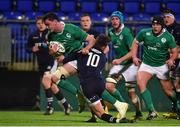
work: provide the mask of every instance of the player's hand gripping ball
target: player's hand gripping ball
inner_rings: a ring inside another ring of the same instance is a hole
[[[64,46],[60,43],[56,41],[50,41],[49,44],[49,48],[50,54],[54,55],[55,56],[59,56],[63,54],[64,54],[65,50]]]

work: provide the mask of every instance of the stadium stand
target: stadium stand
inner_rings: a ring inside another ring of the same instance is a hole
[[[101,32],[107,32],[107,28],[109,27],[108,20],[109,16],[113,11],[118,10],[122,11],[124,14],[125,23],[126,23],[128,27],[133,28],[134,31],[137,32],[141,29],[149,26],[150,19],[154,15],[160,15],[162,9],[167,7],[174,10],[176,14],[176,21],[180,21],[180,0],[1,0],[0,3],[1,6],[0,11],[0,17],[1,23],[0,21],[1,26],[7,26],[11,28],[12,33],[12,37],[15,41],[14,45],[24,45],[26,39],[27,38],[23,35],[27,33],[22,31],[27,28],[23,27],[23,25],[26,24],[29,32],[30,32],[35,28],[33,22],[36,16],[41,15],[47,12],[55,12],[60,18],[62,20],[79,24],[79,20],[82,13],[88,12],[91,16],[93,21],[95,29]],[[17,55],[17,54],[26,53],[23,51],[17,51],[15,56],[21,59],[21,58],[27,57],[27,55]],[[16,47],[23,48],[23,46],[13,46]]]

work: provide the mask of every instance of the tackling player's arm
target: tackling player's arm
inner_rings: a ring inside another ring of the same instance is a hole
[[[90,35],[88,34],[85,40],[85,41],[89,42],[88,43],[86,47],[82,49],[82,53],[84,54],[88,54],[90,49],[94,46],[95,42],[95,39],[93,35]]]

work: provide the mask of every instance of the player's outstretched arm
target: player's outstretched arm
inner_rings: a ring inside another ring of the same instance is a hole
[[[88,35],[86,38],[87,43],[88,41],[88,45],[84,48],[82,50],[83,55],[84,54],[88,54],[89,53],[89,49],[90,49],[94,46],[95,42],[95,39],[93,35]]]

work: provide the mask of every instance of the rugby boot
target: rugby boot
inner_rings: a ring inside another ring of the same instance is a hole
[[[158,117],[158,113],[154,111],[153,112],[149,112],[148,116],[147,116],[146,120],[152,120]]]
[[[65,115],[70,115],[70,113],[72,109],[71,105],[69,103],[67,107],[64,107],[64,111]]]
[[[119,122],[120,123],[134,123],[134,120],[130,120],[126,118],[122,118]]]
[[[119,113],[119,119],[125,118],[126,117],[126,113],[128,108],[128,104],[124,102],[122,102],[116,101],[114,105]]]
[[[52,115],[54,112],[54,108],[52,107],[47,107],[45,112],[44,115]]]
[[[96,116],[93,116],[88,120],[84,122],[98,122],[96,120]]]

